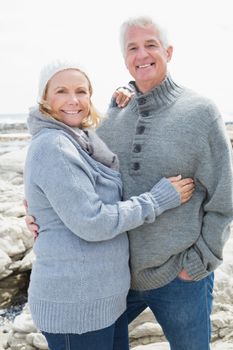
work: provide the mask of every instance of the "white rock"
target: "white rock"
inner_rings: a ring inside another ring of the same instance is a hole
[[[162,343],[155,343],[146,345],[142,345],[134,347],[133,350],[170,350],[169,344],[165,342],[160,342]],[[221,342],[215,344],[212,344],[211,350],[233,350],[233,343]]]
[[[29,251],[22,260],[21,263],[20,268],[19,266],[19,271],[21,272],[30,270],[32,266],[32,264],[35,260],[35,255],[33,250],[31,248]]]
[[[5,216],[9,216],[20,217],[25,216],[25,210],[21,204],[20,202],[19,204],[17,204],[13,206],[12,206],[6,210],[5,211]],[[23,197],[22,196],[21,202],[23,201]]]
[[[23,180],[22,176],[17,176],[11,180],[11,183],[14,185],[22,185],[23,184]]]
[[[39,350],[35,348],[35,347],[28,344],[26,345],[24,350]]]
[[[146,337],[150,336],[154,336],[159,335],[157,336],[162,336],[163,334],[161,327],[157,324],[149,322],[146,322],[140,325],[135,328],[129,333],[130,337],[135,338]]]
[[[25,313],[23,313],[21,314],[15,318],[13,325],[13,330],[16,332],[30,333],[37,332],[37,329],[33,323],[32,319],[30,315]]]
[[[9,172],[14,172],[22,174],[23,173],[24,165],[28,147],[25,147],[25,148],[7,153],[1,156],[0,164],[0,168],[2,171]]]
[[[26,250],[22,240],[20,239],[16,240],[15,241],[13,237],[5,237],[4,239],[0,238],[0,243],[1,249],[7,253],[10,257],[12,257],[19,254],[24,253]]]
[[[6,277],[12,273],[12,272],[9,268],[9,267],[11,263],[11,259],[7,254],[6,252],[1,249],[0,250],[0,279],[2,279]]]
[[[146,345],[140,345],[133,348],[133,350],[170,350],[170,348],[168,344],[169,343],[163,342],[159,343],[155,343]]]
[[[13,271],[12,272],[19,270],[19,269],[21,265],[21,261],[19,260],[17,261],[15,261],[10,264],[9,269]]]
[[[48,345],[46,340],[44,336],[40,333],[32,333],[28,335],[26,339],[29,344],[34,346],[39,349],[44,350],[48,350]]]
[[[19,339],[24,339],[25,341],[26,337],[26,333],[22,333],[16,332],[14,334],[14,338]]]

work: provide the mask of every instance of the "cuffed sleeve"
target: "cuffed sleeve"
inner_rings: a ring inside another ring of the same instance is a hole
[[[161,214],[165,211],[176,207],[182,204],[181,203],[180,195],[176,190],[175,188],[168,179],[164,178],[163,178],[151,189],[150,193],[152,196],[154,202],[154,206],[156,215],[160,215]]]

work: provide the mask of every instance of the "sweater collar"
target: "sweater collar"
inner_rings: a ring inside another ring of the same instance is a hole
[[[30,134],[33,136],[39,133],[43,128],[61,130],[65,132],[71,136],[81,147],[83,149],[88,152],[89,152],[89,142],[88,138],[87,133],[82,130],[78,128],[72,128],[63,123],[48,115],[45,115],[39,111],[38,105],[34,107],[31,107],[29,111],[29,115],[27,120],[27,124]]]
[[[129,84],[131,88],[135,91],[135,98],[133,101],[133,107],[138,108],[144,110],[149,108],[150,109],[157,110],[161,108],[169,105],[173,103],[179,96],[183,92],[183,88],[175,83],[169,74],[161,83],[161,84],[150,91],[144,94],[139,91],[134,81],[131,81]]]
[[[117,155],[110,151],[106,144],[98,137],[94,130],[88,129],[84,129],[74,128],[70,127],[63,123],[49,116],[42,114],[37,106],[30,108],[29,116],[27,120],[27,124],[30,134],[33,136],[39,133],[44,129],[48,129],[59,130],[65,133],[70,137],[92,158],[106,166],[114,170],[119,170],[119,161]]]

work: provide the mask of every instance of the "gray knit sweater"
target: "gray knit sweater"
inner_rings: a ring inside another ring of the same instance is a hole
[[[137,228],[129,232],[130,246],[132,285],[132,289],[145,290],[155,288],[165,285],[175,278],[181,269],[185,268],[189,274],[195,280],[201,279],[217,268],[222,261],[222,255],[223,247],[229,235],[229,224],[233,217],[233,211],[232,152],[229,140],[226,134],[224,124],[218,110],[211,101],[186,88],[179,86],[168,76],[159,87],[146,94],[142,94],[135,89],[135,84],[130,85],[136,90],[136,95],[125,109],[119,109],[113,103],[109,110],[109,117],[98,131],[100,135],[111,149],[118,154],[121,166],[121,171],[124,187],[124,199],[148,190],[155,180],[159,180],[163,176],[169,176],[180,174],[184,177],[191,177],[195,179],[196,190],[190,201],[180,207],[165,213],[158,218],[155,223]]]
[[[108,327],[119,317],[126,307],[126,297],[130,283],[130,277],[128,263],[128,240],[125,231],[130,230],[146,222],[151,224],[164,210],[175,207],[180,204],[180,197],[168,180],[163,179],[150,191],[122,202],[122,184],[119,172],[109,168],[95,159],[103,159],[108,164],[113,155],[97,138],[92,137],[92,151],[90,156],[88,149],[89,140],[84,140],[79,130],[72,129],[57,121],[44,116],[35,109],[31,113],[28,124],[33,137],[28,152],[25,167],[25,193],[29,206],[29,213],[35,216],[40,229],[34,248],[36,259],[32,269],[29,291],[29,304],[33,319],[38,328],[44,331],[54,333],[82,333]]]

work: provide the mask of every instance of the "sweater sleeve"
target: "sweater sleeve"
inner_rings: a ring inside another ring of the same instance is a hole
[[[146,222],[149,223],[154,222],[156,216],[161,214],[163,211],[174,207],[180,205],[180,200],[179,195],[167,179],[163,178],[158,184],[154,186],[151,192],[144,193],[136,197],[133,197],[126,201],[119,201],[114,204],[107,204],[102,202],[95,190],[95,182],[89,168],[73,144],[63,136],[58,136],[55,144],[48,141],[46,153],[40,158],[38,167],[41,169],[38,171],[36,181],[38,186],[50,203],[53,209],[62,221],[70,230],[81,238],[87,241],[101,241],[111,239],[121,233],[134,228]]]
[[[230,143],[225,131],[225,125],[220,117],[213,124],[209,132],[208,143],[203,150],[202,159],[199,164],[195,177],[197,182],[206,190],[206,199],[203,205],[204,214],[201,233],[195,244],[188,249],[184,258],[183,266],[191,277],[195,280],[199,280],[215,269],[221,264],[223,257],[223,249],[230,233],[230,224],[233,218],[233,192],[232,169],[232,151]]]

